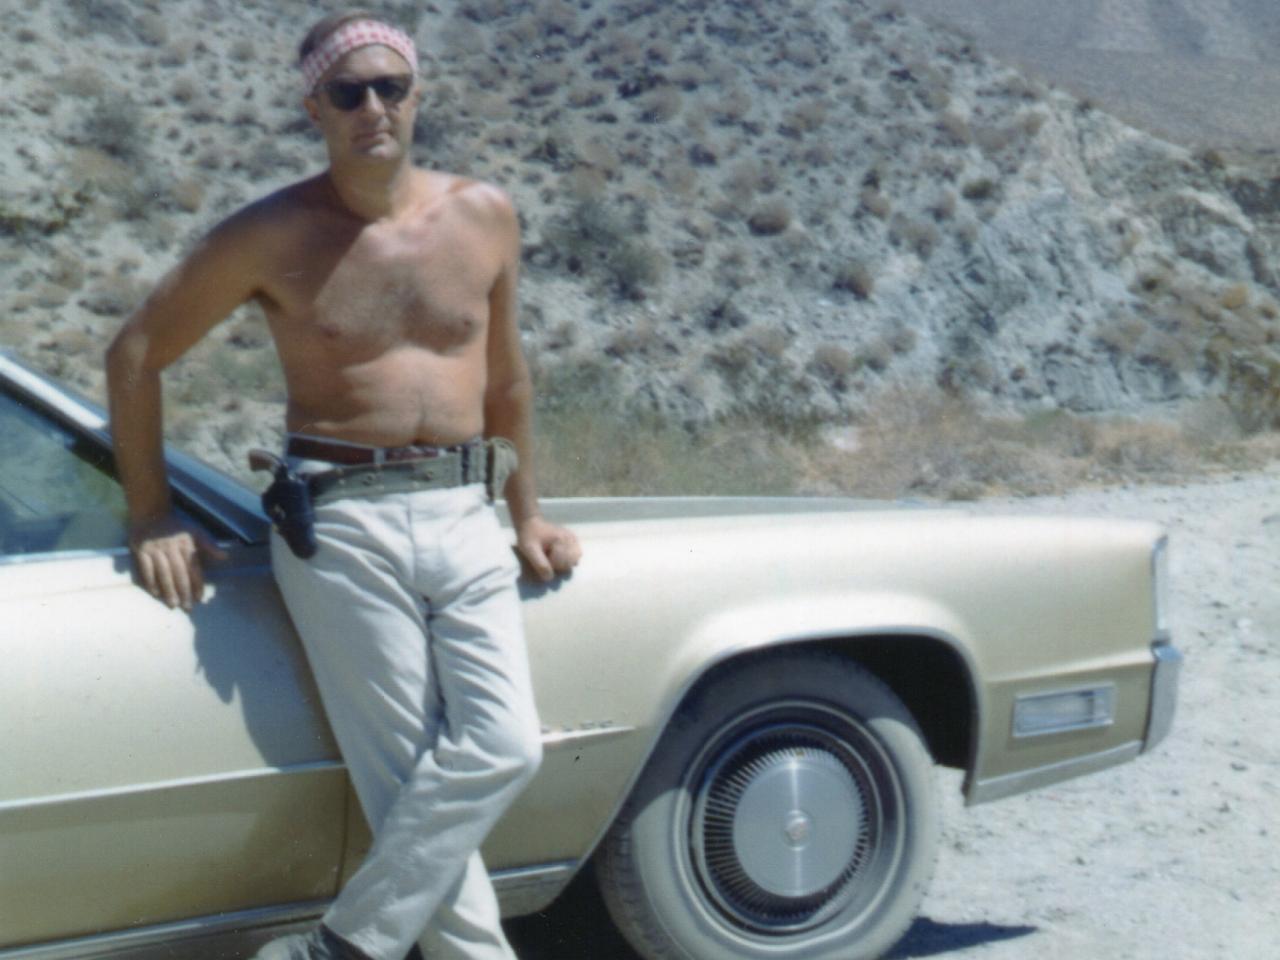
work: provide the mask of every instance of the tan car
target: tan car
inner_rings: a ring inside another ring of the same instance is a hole
[[[643,957],[846,959],[881,956],[911,923],[928,883],[940,832],[932,765],[963,768],[968,802],[985,802],[1135,759],[1170,730],[1179,660],[1165,621],[1162,531],[1143,522],[1011,517],[835,500],[716,498],[552,501],[548,511],[577,530],[587,558],[568,581],[522,587],[546,750],[541,773],[484,848],[509,916],[543,909],[590,860],[616,923]],[[189,457],[171,453],[172,486],[183,511],[227,547],[230,558],[211,572],[212,596],[191,615],[167,609],[133,585],[123,538],[122,508],[102,412],[2,354],[0,361],[0,960],[123,956],[163,943],[169,956],[196,956],[207,938],[252,938],[318,915],[360,859],[368,837],[297,640],[273,587],[257,495]]]

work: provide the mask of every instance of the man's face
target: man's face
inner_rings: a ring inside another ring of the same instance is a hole
[[[304,101],[307,111],[324,136],[333,160],[398,160],[407,155],[419,93],[410,65],[398,54],[385,46],[373,45],[351,51],[331,67],[321,79],[314,93]],[[408,92],[399,103],[391,102],[408,84]]]

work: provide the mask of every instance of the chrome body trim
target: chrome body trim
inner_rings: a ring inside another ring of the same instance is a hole
[[[274,776],[301,774],[330,770],[345,770],[344,764],[336,760],[323,760],[283,767],[269,767],[217,773],[208,775],[90,790],[0,802],[0,813],[27,808],[42,807],[138,794]]]
[[[176,945],[187,942],[191,956],[205,956],[199,942],[225,937],[240,941],[258,933],[274,936],[288,931],[288,927],[310,925],[321,917],[331,901],[316,900],[213,915],[134,929],[87,936],[57,942],[0,949],[1,960],[125,960],[151,948],[166,947],[163,957],[173,956]],[[496,871],[491,876],[501,903],[503,916],[518,916],[543,910],[568,884],[580,866],[580,861],[566,861],[535,866]],[[207,954],[222,957],[225,952]]]
[[[110,958],[130,958],[148,948],[173,945],[183,941],[192,941],[192,955],[199,955],[194,942],[220,936],[234,936],[238,938],[249,932],[280,928],[294,924],[311,924],[323,914],[329,901],[310,901],[209,916],[135,929],[88,936],[46,944],[0,949],[0,960],[106,960]],[[165,956],[175,955],[167,950]]]
[[[1158,641],[1166,641],[1170,640],[1169,611],[1170,578],[1169,569],[1169,543],[1168,536],[1164,535],[1157,540],[1152,549],[1151,565],[1153,614],[1155,629],[1155,635]]]
[[[71,561],[102,558],[128,558],[130,553],[127,547],[104,548],[38,552],[7,555],[0,555],[0,566],[57,561]]]
[[[599,726],[573,730],[544,730],[540,736],[544,749],[560,749],[574,747],[586,742],[596,742],[635,733],[636,727],[606,723]]]
[[[1142,743],[1132,741],[1108,750],[980,781],[974,784],[969,792],[968,801],[969,805],[987,802],[1015,795],[1065,780],[1095,772],[1135,759],[1142,751]]]
[[[570,882],[581,865],[581,861],[572,860],[535,866],[494,871],[491,878],[504,917],[519,916],[537,912],[548,906]]]
[[[1176,710],[1177,688],[1184,656],[1170,641],[1162,639],[1153,643],[1152,650],[1155,661],[1152,678],[1149,717],[1142,752],[1148,752],[1164,740],[1171,731]]]

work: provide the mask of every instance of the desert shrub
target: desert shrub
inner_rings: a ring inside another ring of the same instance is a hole
[[[1233,284],[1223,291],[1220,302],[1223,308],[1232,311],[1238,311],[1249,304],[1249,291],[1247,286],[1243,284]]]
[[[203,181],[193,177],[180,177],[172,182],[169,186],[169,194],[173,205],[184,212],[193,213],[199,210],[204,200],[205,190]]]
[[[114,91],[102,93],[91,101],[87,113],[82,121],[83,138],[90,145],[113,157],[130,162],[136,162],[145,154],[149,136],[140,108],[122,92]]]
[[[699,64],[685,61],[674,65],[667,73],[667,79],[681,89],[687,92],[692,92],[709,82],[710,78],[706,68]]]
[[[645,231],[642,218],[628,217],[597,198],[585,198],[576,203],[568,214],[555,219],[545,231],[544,238],[556,262],[571,274],[595,276],[605,281],[619,294],[630,299],[642,299],[647,289],[661,277],[663,262],[660,253],[640,239]]]
[[[996,156],[1011,147],[1017,139],[1016,131],[1012,128],[990,124],[985,124],[976,128],[973,132],[973,140],[986,156]]]
[[[728,91],[722,96],[716,98],[712,105],[712,118],[715,123],[722,126],[728,126],[743,123],[750,114],[753,103],[751,96],[740,88],[735,88]]]
[[[179,104],[187,104],[197,97],[200,91],[200,83],[192,74],[186,74],[175,79],[170,86],[170,93]]]
[[[570,106],[581,109],[596,106],[605,101],[609,89],[603,85],[582,81],[578,81],[571,86],[567,92],[566,99]]]
[[[680,92],[674,86],[664,85],[654,89],[639,100],[639,119],[645,123],[664,123],[670,121],[679,113],[682,103]]]
[[[825,141],[819,141],[809,145],[800,156],[804,166],[812,168],[820,168],[829,166],[838,159],[837,151],[833,145]]]
[[[759,236],[775,236],[783,233],[791,225],[792,215],[789,207],[784,200],[777,199],[766,202],[758,207],[749,215],[747,223],[752,234]]]
[[[878,373],[885,371],[892,361],[895,352],[887,337],[877,336],[862,346],[858,355],[859,363]]]
[[[564,183],[568,196],[579,202],[586,200],[602,200],[606,190],[607,178],[600,170],[593,167],[581,166],[576,168],[564,178]]]
[[[892,351],[897,354],[904,355],[914,350],[918,339],[915,331],[903,325],[896,325],[887,332],[885,339]]]
[[[1240,351],[1232,354],[1226,362],[1227,372],[1227,384],[1223,398],[1235,415],[1238,423],[1246,433],[1252,434],[1264,431],[1280,429],[1280,361],[1274,356],[1257,352]]]
[[[1040,110],[1032,110],[1022,115],[1019,121],[1021,125],[1023,133],[1028,137],[1033,138],[1037,136],[1049,118],[1048,114],[1044,111]]]
[[[760,188],[763,181],[763,172],[758,160],[740,160],[731,166],[722,183],[728,196],[738,203],[747,204]]]
[[[891,201],[875,187],[866,187],[860,192],[860,207],[880,219],[887,219],[892,211]]]
[[[50,282],[66,289],[74,291],[82,288],[85,278],[85,269],[82,261],[66,253],[62,253],[55,257],[49,264],[46,270],[47,277]]]
[[[815,131],[821,128],[826,121],[828,114],[828,106],[823,100],[808,100],[787,111],[784,116],[779,131],[788,136],[801,136]]]
[[[210,373],[217,379],[219,396],[226,398],[248,399],[278,402],[284,399],[286,393],[283,377],[275,351],[266,346],[251,350],[220,349],[214,352],[210,366]]]
[[[865,263],[859,260],[852,260],[841,265],[837,268],[833,282],[833,288],[853,294],[860,299],[868,299],[874,291],[875,281],[875,275],[871,268]]]
[[[939,222],[949,220],[955,215],[958,201],[955,193],[950,190],[944,190],[928,208],[930,215]]]
[[[132,40],[134,18],[126,0],[66,0],[66,8],[72,17],[74,28],[80,34],[102,33],[121,43]]]
[[[1132,314],[1122,314],[1114,317],[1096,327],[1093,336],[1097,342],[1113,353],[1123,355],[1131,353],[1150,328],[1148,322],[1142,317]]]
[[[628,325],[616,329],[606,338],[604,352],[608,356],[620,359],[631,357],[649,358],[655,356],[664,346],[664,341],[657,325],[652,320]]]
[[[860,367],[859,359],[847,349],[837,344],[821,344],[815,349],[809,361],[808,368],[838,389],[844,389],[847,385],[847,378]]]
[[[967,118],[959,113],[948,111],[943,114],[938,122],[938,126],[948,143],[959,146],[966,146],[973,141],[973,132]]]
[[[144,43],[153,46],[160,46],[168,41],[168,28],[165,20],[159,13],[148,11],[137,15],[134,24],[134,31],[139,39]]]
[[[93,67],[83,66],[78,66],[67,69],[60,74],[56,82],[56,87],[64,93],[76,99],[90,98],[102,93],[107,82],[101,71]]]
[[[652,247],[630,239],[605,258],[605,269],[619,294],[629,299],[643,299],[647,290],[662,277],[664,258]]]
[[[965,199],[974,202],[980,202],[995,199],[999,189],[997,184],[991,178],[982,177],[965,183],[962,188],[962,194]]]
[[[97,315],[113,318],[123,318],[132,312],[148,294],[150,286],[140,281],[135,277],[117,273],[98,280],[79,301],[84,308]]]
[[[928,260],[941,241],[941,235],[936,225],[932,222],[899,215],[893,218],[890,228],[890,240],[895,244],[905,244],[923,260]]]

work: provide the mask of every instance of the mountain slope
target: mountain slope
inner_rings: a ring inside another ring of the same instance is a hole
[[[393,4],[429,56],[417,146],[420,161],[498,181],[513,193],[526,227],[522,323],[546,405],[606,402],[695,426],[728,416],[763,423],[858,420],[888,395],[940,390],[1010,412],[1153,413],[1196,398],[1220,398],[1247,428],[1270,426],[1280,414],[1280,290],[1274,269],[1280,190],[1270,174],[1189,154],[980,55],[966,39],[860,0],[798,2],[509,2],[466,0],[450,5]],[[92,391],[101,390],[100,351],[128,311],[199,233],[247,199],[322,167],[322,147],[303,118],[289,52],[312,12],[310,3],[87,1],[17,10],[7,39],[15,95],[0,107],[0,229],[11,239],[0,256],[0,340]],[[232,468],[249,442],[272,443],[282,391],[260,311],[244,309],[169,376],[173,435]]]

